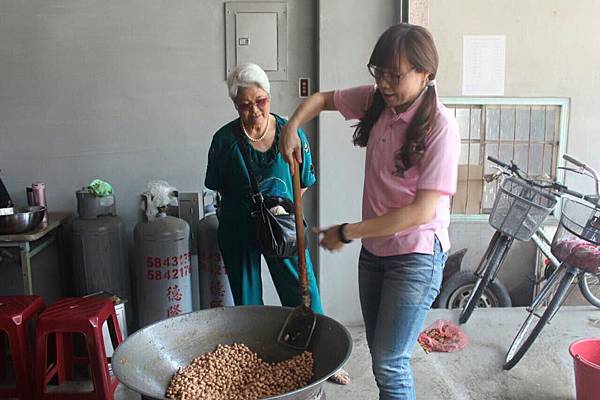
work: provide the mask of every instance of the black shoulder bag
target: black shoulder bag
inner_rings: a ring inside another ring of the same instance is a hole
[[[245,141],[242,137],[241,128],[239,128],[237,137],[238,145],[242,154],[249,176],[251,187],[251,196],[253,209],[250,213],[256,228],[256,243],[259,250],[267,257],[277,257],[281,258],[295,256],[297,253],[295,219],[293,203],[286,199],[275,197],[268,197],[264,198],[258,187],[254,172],[251,166],[248,152]],[[288,215],[274,215],[269,209],[277,205],[281,205],[286,211]]]

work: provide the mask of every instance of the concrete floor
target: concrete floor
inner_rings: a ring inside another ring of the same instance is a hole
[[[572,360],[568,352],[568,345],[579,338],[600,337],[600,310],[586,306],[564,306],[546,328],[519,364],[510,371],[502,371],[502,365],[506,351],[526,315],[524,308],[476,310],[468,324],[462,327],[470,339],[469,347],[457,353],[424,353],[418,346],[415,350],[413,368],[417,390],[417,398],[425,400],[523,400],[556,400],[575,399],[575,393]],[[370,359],[363,326],[349,327],[354,340],[353,352],[345,367],[353,378],[352,385],[340,386],[328,383],[326,387],[327,400],[366,400],[377,399],[378,394],[370,368]],[[440,319],[458,320],[458,311],[436,309],[430,312],[427,323]],[[121,386],[116,396],[117,400],[136,400],[140,397]]]

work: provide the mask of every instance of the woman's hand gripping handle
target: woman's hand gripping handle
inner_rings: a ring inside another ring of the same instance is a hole
[[[295,175],[296,171],[295,171],[297,164],[302,163],[302,146],[300,138],[297,131],[298,127],[289,121],[287,124],[282,127],[279,143],[279,150],[284,160],[289,164],[292,175]]]

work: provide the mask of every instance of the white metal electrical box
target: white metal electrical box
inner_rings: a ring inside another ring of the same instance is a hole
[[[252,62],[262,66],[270,80],[277,81],[287,80],[287,4],[276,2],[226,2],[225,6],[226,24],[226,36],[227,74],[240,64],[247,62]]]

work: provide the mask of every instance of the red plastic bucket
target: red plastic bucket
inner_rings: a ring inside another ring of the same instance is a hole
[[[600,339],[583,339],[570,344],[569,351],[574,360],[574,366],[576,393],[576,400],[591,400],[598,399],[600,395]]]

